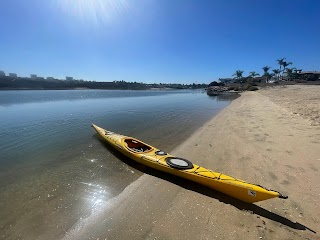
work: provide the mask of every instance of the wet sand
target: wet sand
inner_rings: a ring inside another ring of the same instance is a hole
[[[193,162],[247,181],[260,184],[288,195],[289,199],[273,199],[250,205],[196,184],[146,168],[139,169],[145,174],[125,189],[121,194],[107,202],[104,206],[87,218],[80,221],[65,235],[63,239],[223,239],[320,239],[319,199],[320,195],[320,127],[311,125],[309,120],[274,102],[268,97],[276,89],[271,89],[260,92],[245,92],[237,99],[171,153],[189,159]]]

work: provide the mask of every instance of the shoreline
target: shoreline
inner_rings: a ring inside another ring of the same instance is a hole
[[[267,97],[257,92],[246,92],[201,127],[186,140],[170,153],[186,158],[195,163],[223,173],[277,190],[289,195],[288,200],[276,199],[260,202],[254,205],[247,204],[201,186],[157,172],[145,170],[145,174],[133,183],[111,203],[106,203],[106,208],[99,213],[94,219],[90,219],[79,228],[72,229],[66,234],[66,239],[77,239],[77,236],[114,239],[152,239],[156,238],[169,239],[250,239],[262,238],[277,239],[315,238],[319,237],[319,216],[315,210],[319,207],[318,199],[320,195],[320,189],[316,187],[320,179],[317,174],[320,168],[320,153],[317,147],[320,142],[320,128],[316,126],[311,126],[307,120],[274,103]]]

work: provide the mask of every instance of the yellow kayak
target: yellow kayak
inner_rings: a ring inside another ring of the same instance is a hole
[[[279,192],[267,189],[259,185],[247,183],[247,182],[204,168],[192,163],[188,160],[174,156],[164,152],[137,139],[117,134],[92,124],[93,127],[102,138],[119,151],[128,157],[140,163],[155,169],[169,173],[193,181],[211,188],[248,203],[252,203],[277,197],[285,199],[288,197],[279,193]]]

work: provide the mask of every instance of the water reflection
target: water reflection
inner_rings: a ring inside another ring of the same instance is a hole
[[[110,197],[110,195],[107,190],[106,186],[104,186],[97,184],[92,183],[80,182],[81,184],[85,185],[84,191],[87,195],[85,198],[89,200],[89,207],[91,207],[93,211],[98,209],[99,207],[103,205],[103,203],[108,201]]]
[[[240,94],[236,93],[220,93],[216,95],[208,95],[209,97],[218,101],[231,101],[240,96]]]
[[[47,90],[43,91],[39,90],[10,90],[8,91],[0,91],[0,106],[7,106],[15,104],[54,102],[59,101],[75,101],[91,99],[119,98],[127,97],[128,98],[136,97],[157,96],[172,94],[180,94],[189,93],[192,91],[180,90],[146,90],[142,91],[128,90]]]

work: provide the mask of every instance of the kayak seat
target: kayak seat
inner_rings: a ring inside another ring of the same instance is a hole
[[[133,151],[138,152],[147,152],[151,150],[152,148],[139,141],[132,139],[126,139],[125,142],[128,148]]]

